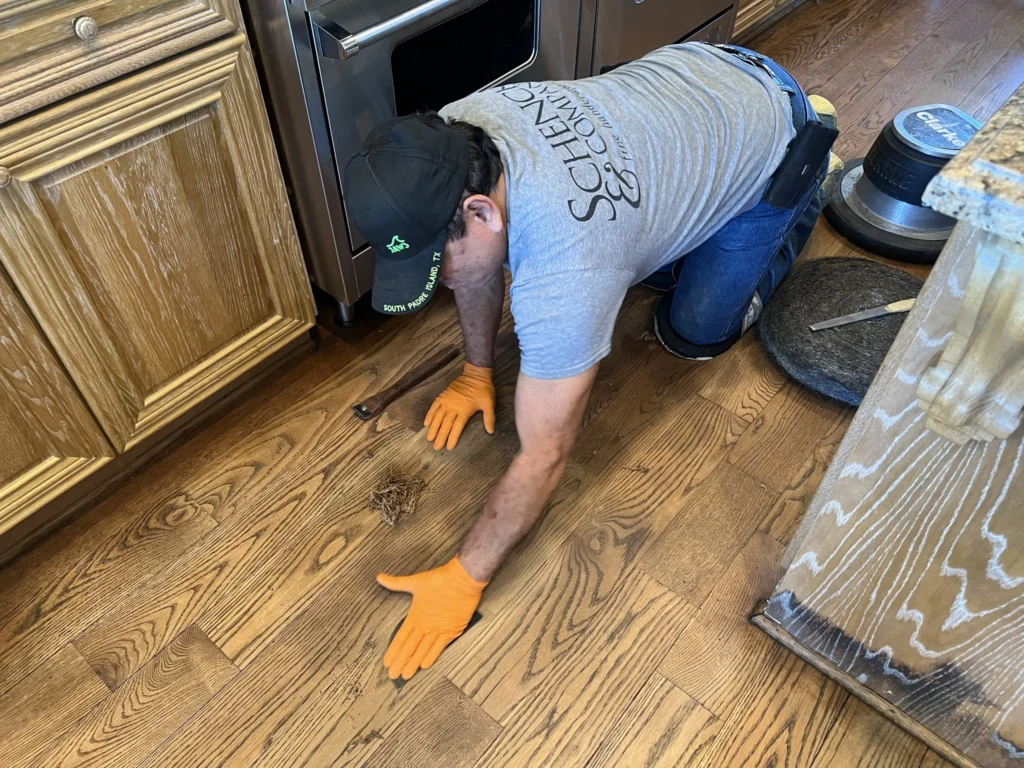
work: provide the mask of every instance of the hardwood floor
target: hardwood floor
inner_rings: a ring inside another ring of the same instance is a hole
[[[498,429],[492,438],[474,421],[454,453],[433,453],[419,426],[422,411],[455,368],[406,396],[374,423],[357,421],[347,407],[459,338],[452,300],[444,295],[420,315],[326,336],[316,352],[0,572],[0,766],[541,766],[740,766],[932,768],[944,764],[928,750],[753,628],[746,618],[780,578],[779,560],[853,413],[791,384],[765,356],[754,333],[713,364],[684,363],[666,355],[646,337],[654,296],[640,288],[630,294],[590,402],[574,459],[545,519],[493,580],[481,607],[484,619],[446,652],[437,665],[400,687],[387,680],[380,658],[408,602],[375,586],[379,569],[410,572],[449,558],[517,444],[511,403],[518,360],[508,318],[504,320],[497,371]],[[847,158],[863,155],[886,119],[905,106],[944,99],[986,119],[1024,79],[1024,11],[1019,0],[830,0],[805,4],[752,43],[837,105],[842,133],[837,149]],[[416,515],[389,529],[367,505],[370,490],[391,466],[419,477],[427,486]],[[819,223],[803,258],[859,252]]]

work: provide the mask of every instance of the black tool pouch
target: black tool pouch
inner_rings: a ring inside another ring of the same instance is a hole
[[[811,180],[825,161],[839,131],[816,120],[809,120],[802,127],[790,144],[786,155],[774,174],[764,197],[765,201],[778,208],[786,209],[794,207],[802,194],[806,191]]]

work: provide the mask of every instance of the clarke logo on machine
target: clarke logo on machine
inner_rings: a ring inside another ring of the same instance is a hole
[[[404,250],[407,250],[409,247],[408,243],[397,235],[394,235],[390,243],[386,245],[387,248],[390,253],[397,253]]]
[[[945,126],[941,120],[928,111],[920,111],[915,114],[923,123],[945,139],[956,148],[962,148],[966,142],[958,136],[956,132]]]

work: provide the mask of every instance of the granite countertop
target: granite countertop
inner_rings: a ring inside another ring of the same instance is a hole
[[[1024,86],[1021,86],[978,133],[943,169],[930,183],[923,197],[924,203],[936,210],[1024,245]]]

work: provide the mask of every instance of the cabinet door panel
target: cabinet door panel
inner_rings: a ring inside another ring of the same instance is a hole
[[[6,531],[51,499],[110,460],[113,453],[22,302],[13,289],[5,273],[0,269],[0,436],[0,532]]]
[[[294,229],[248,51],[240,34],[0,130],[0,166],[7,168],[12,180],[0,193],[0,255],[116,449],[125,450],[174,419],[312,326],[312,304]]]

